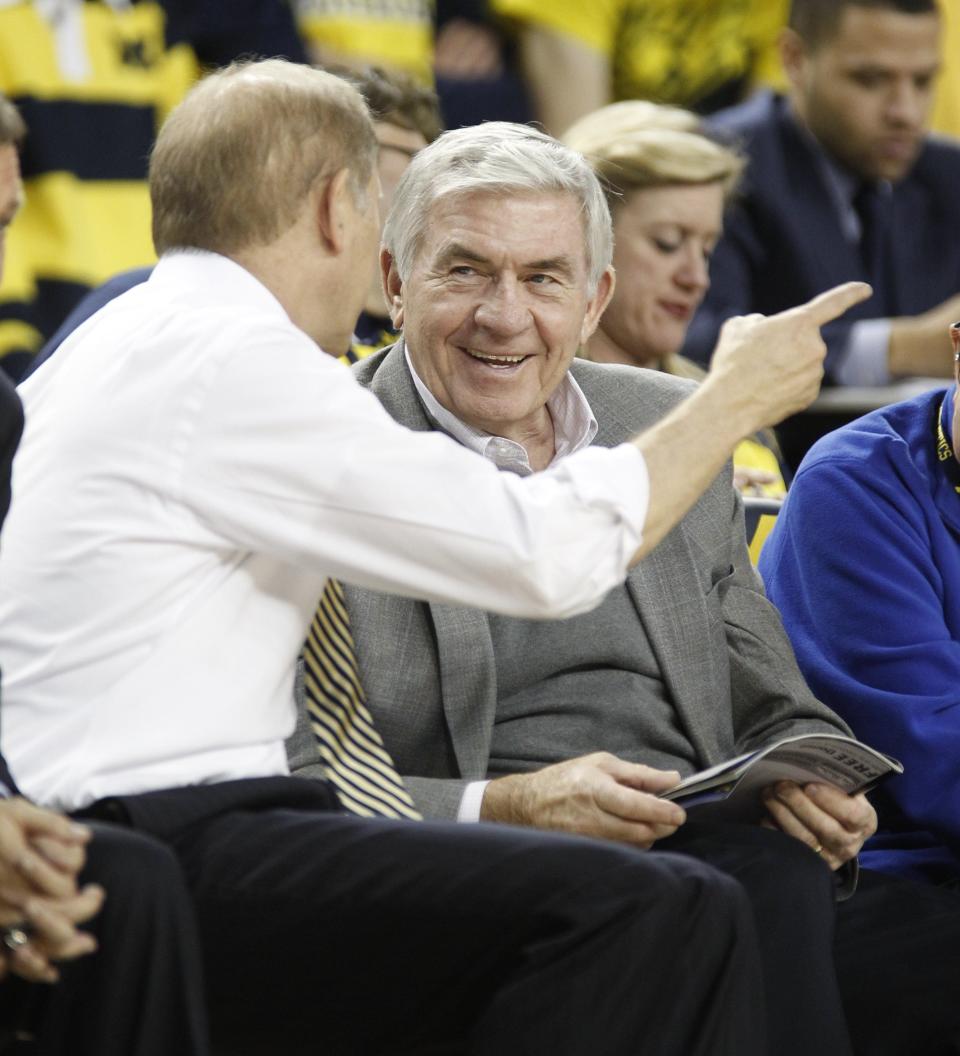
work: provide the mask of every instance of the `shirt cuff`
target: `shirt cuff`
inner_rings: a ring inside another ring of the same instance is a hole
[[[837,383],[843,386],[878,386],[890,384],[892,379],[888,369],[888,356],[890,329],[890,319],[860,320],[852,325],[847,341],[834,372]]]
[[[474,781],[467,784],[462,797],[457,816],[457,823],[474,823],[480,821],[480,812],[485,789],[490,782],[486,780],[481,781]]]

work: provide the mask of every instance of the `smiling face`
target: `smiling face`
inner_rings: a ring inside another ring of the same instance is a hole
[[[395,326],[401,324],[415,369],[440,404],[463,421],[479,429],[529,445],[553,436],[546,401],[562,380],[578,348],[592,332],[614,284],[610,270],[604,274],[593,297],[589,293],[584,229],[577,203],[565,193],[476,193],[440,199],[429,212],[425,236],[406,281],[402,282],[386,250],[383,255]]]
[[[784,65],[792,84],[791,100],[794,110],[824,147],[854,173],[866,179],[900,180],[914,164],[922,143],[933,99],[935,77],[939,67],[940,18],[934,13],[914,14],[855,6],[844,9],[835,32],[813,49],[806,47],[795,33],[785,33],[783,48]]]
[[[722,230],[723,190],[719,183],[691,185],[672,185],[634,190],[614,209],[616,292],[600,321],[600,330],[590,344],[590,357],[597,360],[652,365],[680,349],[690,320],[709,287],[708,260]]]

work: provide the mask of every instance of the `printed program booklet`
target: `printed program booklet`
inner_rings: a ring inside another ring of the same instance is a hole
[[[868,791],[889,775],[903,773],[902,763],[856,740],[839,734],[801,734],[785,739],[765,748],[745,754],[688,777],[660,796],[678,803],[700,820],[755,822],[767,815],[760,796],[765,788],[780,781],[792,781],[802,785],[814,782],[832,784],[851,794]]]

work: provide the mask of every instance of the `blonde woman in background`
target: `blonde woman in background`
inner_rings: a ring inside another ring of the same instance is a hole
[[[695,311],[709,288],[709,258],[721,233],[724,205],[734,190],[744,164],[738,155],[701,134],[699,118],[686,110],[640,101],[626,101],[608,105],[577,121],[561,138],[566,144],[584,154],[605,185],[613,218],[615,245],[613,261],[617,275],[616,289],[595,333],[580,354],[594,361],[638,365],[697,380],[706,376],[702,368],[677,354]],[[785,487],[772,432],[743,441],[734,452],[735,481],[744,493],[782,497]]]

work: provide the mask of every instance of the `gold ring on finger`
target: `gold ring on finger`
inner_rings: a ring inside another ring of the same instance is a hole
[[[12,953],[16,951],[29,942],[29,935],[23,926],[9,926],[0,930],[0,941],[5,948]]]

